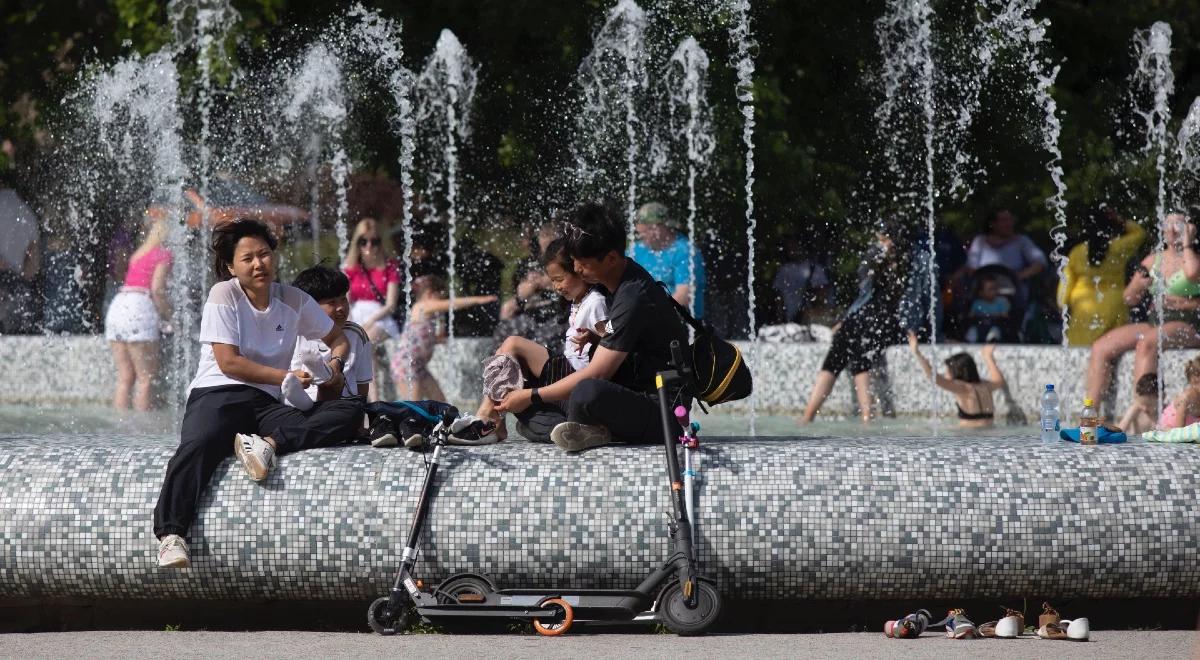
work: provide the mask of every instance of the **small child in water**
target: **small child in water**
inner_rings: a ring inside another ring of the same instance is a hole
[[[1149,373],[1141,376],[1135,384],[1134,395],[1134,401],[1127,410],[1120,422],[1119,426],[1127,435],[1138,435],[1146,431],[1154,429],[1158,406],[1158,373]]]
[[[1159,430],[1167,430],[1191,425],[1200,422],[1200,356],[1189,361],[1185,367],[1185,376],[1188,384],[1181,393],[1177,395],[1163,411],[1159,419]]]

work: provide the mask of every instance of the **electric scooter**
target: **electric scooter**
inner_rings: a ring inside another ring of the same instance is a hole
[[[634,589],[517,588],[499,589],[486,575],[471,572],[452,575],[430,591],[414,575],[419,540],[427,516],[441,454],[457,411],[449,409],[430,435],[427,445],[432,447],[432,455],[401,559],[401,563],[389,595],[375,600],[369,607],[366,620],[373,631],[388,636],[405,630],[413,608],[424,622],[450,624],[490,619],[528,621],[539,634],[547,636],[563,635],[577,622],[659,622],[678,635],[700,635],[712,626],[721,613],[722,598],[714,583],[700,575],[693,539],[691,490],[698,458],[698,424],[687,421],[687,410],[682,406],[672,409],[669,392],[691,381],[678,342],[671,342],[672,369],[656,375],[672,514],[668,527],[672,547],[669,556]],[[672,437],[669,421],[673,413],[685,431],[682,438]],[[676,447],[683,444],[688,471],[681,473]]]

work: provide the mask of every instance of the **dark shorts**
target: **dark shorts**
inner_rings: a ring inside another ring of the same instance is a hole
[[[836,374],[846,369],[854,376],[869,371],[885,349],[898,341],[894,320],[881,320],[873,315],[859,313],[848,317],[833,335],[830,348],[825,357],[821,369]]]

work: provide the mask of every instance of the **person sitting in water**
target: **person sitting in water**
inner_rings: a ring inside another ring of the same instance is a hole
[[[917,333],[909,332],[908,339],[910,349],[928,378],[934,379],[937,386],[954,394],[957,402],[957,411],[960,426],[966,428],[985,428],[993,426],[995,414],[992,393],[1005,387],[1005,379],[994,358],[995,344],[988,344],[980,352],[989,371],[990,380],[981,381],[974,359],[968,353],[957,353],[946,360],[947,371],[945,375],[939,374],[935,375],[931,364],[920,351]]]
[[[349,344],[349,350],[343,362],[344,383],[338,391],[325,386],[330,374],[322,373],[324,365],[330,361],[343,359],[332,355],[330,348],[322,340],[298,337],[291,364],[291,370],[307,372],[315,378],[307,389],[300,388],[298,381],[288,380],[296,385],[283,391],[285,402],[303,410],[310,409],[314,401],[356,397],[368,398],[373,378],[373,348],[367,332],[362,326],[348,320],[351,305],[347,295],[350,288],[349,278],[340,271],[323,265],[316,265],[299,273],[291,285],[310,295],[343,333]]]
[[[239,219],[213,229],[214,272],[219,282],[211,288],[202,313],[199,340],[202,344],[197,372],[189,387],[178,448],[168,463],[154,515],[154,534],[159,539],[158,566],[183,569],[191,564],[185,536],[194,518],[201,493],[220,463],[233,453],[252,481],[266,480],[276,455],[335,444],[354,435],[361,417],[361,407],[356,400],[343,399],[316,403],[308,412],[280,403],[281,387],[292,378],[305,388],[313,381],[310,374],[287,371],[299,337],[322,340],[331,350],[329,388],[340,388],[349,343],[338,326],[313,298],[299,289],[275,282],[275,238],[265,224],[257,220]]]
[[[670,345],[673,340],[686,347],[689,336],[669,294],[633,259],[626,257],[627,237],[625,225],[613,211],[592,202],[573,211],[566,232],[567,250],[575,262],[575,270],[587,282],[602,285],[607,293],[608,322],[605,334],[587,366],[550,385],[511,391],[496,407],[497,412],[512,412],[530,430],[550,428],[549,439],[565,450],[573,452],[610,443],[614,438],[629,443],[661,443],[662,431],[655,381],[656,372],[670,369]],[[670,420],[672,434],[681,432],[674,418]],[[686,408],[691,402],[685,398],[681,402]],[[544,436],[528,439],[545,441]]]
[[[1158,413],[1159,401],[1158,396],[1159,390],[1157,373],[1149,373],[1143,375],[1136,381],[1134,389],[1134,399],[1121,420],[1119,426],[1127,435],[1138,435],[1147,431],[1154,430]]]
[[[599,342],[608,317],[608,312],[604,295],[598,288],[587,283],[575,271],[574,260],[568,255],[565,239],[554,239],[543,252],[541,264],[558,294],[570,302],[569,322],[561,348],[548,348],[523,337],[509,336],[496,351],[496,355],[510,355],[517,361],[525,378],[541,387],[548,386],[575,372],[586,368],[590,361],[591,347]],[[477,413],[478,418],[494,421],[497,436],[502,440],[508,435],[503,416],[495,411],[496,402],[485,395]]]

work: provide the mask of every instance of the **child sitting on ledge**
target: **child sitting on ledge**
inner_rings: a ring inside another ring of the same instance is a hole
[[[1133,402],[1128,408],[1118,426],[1128,435],[1132,436],[1154,429],[1159,402],[1158,397],[1158,373],[1147,373],[1140,377],[1135,384]]]
[[[323,384],[327,379],[325,365],[328,361],[342,359],[331,355],[329,347],[319,339],[297,338],[291,364],[292,371],[303,371],[313,376],[314,382],[305,389],[295,375],[289,374],[282,383],[283,401],[301,410],[311,409],[315,401],[331,400],[346,397],[368,397],[373,377],[372,345],[365,330],[356,323],[348,321],[350,304],[348,300],[349,280],[342,272],[323,265],[317,265],[300,272],[293,281],[292,285],[310,295],[338,328],[342,330],[351,347],[343,363],[344,385],[331,388]]]
[[[1159,430],[1168,430],[1194,424],[1200,421],[1200,357],[1191,359],[1185,366],[1185,373],[1187,385],[1183,391],[1172,400],[1163,411],[1159,419]]]

